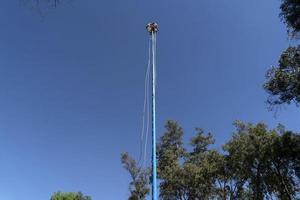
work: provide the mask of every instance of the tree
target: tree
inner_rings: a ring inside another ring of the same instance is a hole
[[[289,104],[295,102],[297,106],[300,102],[300,46],[296,47],[290,47],[285,51],[283,53],[280,58],[278,67],[272,67],[267,73],[267,81],[264,85],[264,88],[270,95],[268,102],[271,106],[278,105],[285,103]]]
[[[239,170],[239,178],[245,180],[243,187],[249,189],[249,199],[258,200],[262,200],[267,198],[276,197],[289,200],[295,199],[298,195],[299,187],[299,176],[298,179],[295,168],[296,160],[294,156],[299,155],[299,144],[296,145],[297,141],[292,137],[297,135],[286,130],[280,126],[276,129],[268,130],[266,124],[260,123],[255,125],[236,122],[237,131],[232,138],[224,147],[228,154],[232,159],[235,168]]]
[[[183,178],[184,174],[181,166],[180,161],[183,157],[185,153],[185,149],[183,148],[183,144],[182,139],[183,131],[177,122],[173,121],[167,121],[165,127],[166,131],[160,139],[158,146],[158,151],[157,155],[158,159],[158,176],[160,180],[161,178],[160,185],[160,195],[162,199],[182,199],[186,192],[184,191],[183,184],[184,186]]]
[[[85,196],[80,192],[75,193],[73,192],[67,192],[65,193],[61,192],[58,192],[54,193],[50,199],[51,200],[92,200],[91,197],[87,196]]]
[[[130,157],[128,153],[123,153],[121,156],[121,161],[123,165],[124,168],[128,171],[130,175],[132,180],[129,187],[130,192],[130,196],[127,200],[145,200],[146,196],[148,195],[150,191],[149,186],[149,170],[139,167],[134,159]]]
[[[235,124],[237,131],[234,135],[232,139],[224,146],[224,150],[226,150],[234,163],[235,168],[239,169],[239,178],[244,180],[244,186],[248,185],[247,190],[248,188],[249,198],[255,200],[262,200],[269,195],[267,185],[265,180],[267,173],[268,160],[266,156],[267,150],[272,143],[274,135],[269,133],[266,128],[266,125],[260,123],[256,125],[248,124],[243,123],[238,121]]]
[[[244,186],[248,177],[244,176],[242,172],[243,170],[239,164],[238,159],[233,156],[229,155],[223,155],[219,154],[219,156],[215,158],[217,168],[215,184],[216,184],[216,194],[218,198],[218,199],[227,200],[227,199],[234,200],[242,200],[247,199],[248,191]]]
[[[277,137],[269,151],[270,157],[269,173],[270,175],[269,179],[277,183],[273,187],[272,189],[277,192],[279,199],[295,199],[295,197],[299,191],[300,187],[299,182],[299,172],[300,144],[299,135],[295,134],[290,131],[285,131],[283,128],[281,137]]]
[[[193,199],[197,200],[204,199],[208,199],[215,195],[215,186],[216,176],[218,169],[217,164],[218,166],[217,160],[220,156],[218,152],[214,150],[209,149],[209,146],[215,142],[211,133],[205,134],[203,130],[204,129],[196,128],[196,136],[191,139],[190,144],[193,149],[187,155],[183,166],[185,171],[190,175],[186,177],[186,183],[188,190],[188,199]]]
[[[300,102],[300,46],[296,47],[290,47],[285,50],[281,55],[278,64],[278,66],[274,66],[267,72],[266,77],[267,81],[264,85],[264,88],[270,95],[267,102],[271,107],[279,105],[286,103],[289,104],[294,102],[298,106]],[[300,0],[282,0],[280,17],[287,27],[289,35],[296,39],[299,34],[300,28]]]
[[[209,200],[213,199],[224,200],[254,200],[275,199],[290,200],[300,198],[300,135],[290,131],[286,131],[284,127],[280,125],[276,128],[271,130],[263,123],[254,124],[237,121],[235,123],[236,130],[232,137],[223,147],[223,154],[210,147],[214,143],[214,139],[211,133],[206,133],[201,129],[197,128],[195,136],[190,140],[189,147],[186,148],[182,140],[183,134],[183,130],[177,122],[168,120],[165,126],[166,130],[158,142],[158,149],[157,153],[158,163],[158,172],[160,195],[160,199],[165,200]],[[142,169],[137,167],[136,162],[126,154],[123,154],[123,165],[131,174],[133,181],[130,183],[131,199],[137,200],[145,198],[149,191],[141,192],[145,190],[138,188],[145,188],[146,183],[138,180],[147,180],[148,173],[139,178]]]
[[[282,3],[280,7],[281,11],[280,16],[283,21],[286,25],[288,29],[288,33],[289,32],[293,35],[297,34],[300,30],[300,22],[299,18],[300,14],[300,4],[299,0],[282,0]]]
[[[166,131],[158,143],[158,167],[160,183],[160,198],[166,200],[172,200],[176,199],[181,200],[193,200],[208,199],[215,195],[215,181],[217,169],[216,159],[220,156],[217,151],[209,149],[209,145],[215,143],[211,133],[205,134],[203,130],[199,128],[196,129],[197,135],[191,139],[190,144],[193,150],[187,151],[183,146],[182,137],[184,132],[177,122],[173,121],[167,121],[166,126],[165,125]]]

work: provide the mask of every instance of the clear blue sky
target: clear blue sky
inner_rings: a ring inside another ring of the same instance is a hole
[[[0,200],[38,200],[49,199],[52,193],[58,190],[67,191],[81,191],[92,196],[94,200],[121,200],[127,197],[129,176],[122,168],[120,162],[120,152],[127,151],[137,157],[142,112],[144,79],[147,60],[147,34],[144,28],[146,23],[154,20],[160,23],[161,30],[158,36],[158,130],[162,133],[165,120],[172,119],[179,121],[186,132],[185,140],[193,136],[195,127],[201,127],[215,134],[217,148],[226,141],[234,130],[232,122],[237,119],[254,123],[262,121],[274,128],[279,121],[291,130],[300,131],[299,108],[287,106],[280,110],[274,119],[274,112],[269,112],[265,103],[267,96],[262,87],[266,70],[277,61],[280,54],[288,45],[285,28],[278,18],[280,0],[227,1],[223,0],[166,0],[141,1],[137,0],[75,0],[46,15],[43,19],[34,11],[22,6],[18,0],[2,0],[0,9]]]

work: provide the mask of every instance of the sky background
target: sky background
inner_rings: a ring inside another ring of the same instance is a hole
[[[54,191],[79,191],[92,196],[94,200],[121,200],[127,198],[129,176],[120,163],[120,153],[126,151],[136,157],[139,152],[139,142],[144,90],[144,78],[147,62],[148,34],[145,30],[145,24],[151,21],[157,21],[159,25],[157,60],[158,67],[157,110],[158,135],[164,132],[164,124],[167,119],[177,120],[185,129],[185,142],[195,134],[194,127],[200,127],[213,133],[216,139],[216,148],[220,149],[221,145],[230,138],[234,129],[232,122],[238,119],[248,122],[266,122],[271,129],[281,122],[288,129],[300,132],[300,110],[294,106],[284,106],[274,118],[274,112],[269,112],[265,103],[267,96],[262,87],[266,70],[272,65],[276,64],[281,52],[289,45],[285,27],[278,17],[280,0],[251,0],[246,1],[234,0],[164,0],[143,1],[137,0],[74,0],[42,15],[17,0],[2,0],[0,10],[0,200],[38,200],[49,199]]]

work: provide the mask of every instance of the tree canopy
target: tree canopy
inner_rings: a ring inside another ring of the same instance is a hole
[[[127,153],[123,153],[121,156],[121,161],[123,165],[124,168],[128,171],[130,175],[132,180],[129,185],[130,195],[129,200],[145,200],[146,197],[150,190],[149,187],[149,170],[147,169],[143,169],[137,165],[136,161]]]
[[[280,124],[277,128],[269,130],[264,123],[253,124],[237,121],[234,123],[236,130],[229,141],[223,145],[223,151],[220,152],[213,148],[214,139],[211,133],[206,133],[201,129],[197,128],[195,136],[191,138],[188,147],[182,142],[183,130],[177,122],[171,121],[166,122],[166,131],[159,140],[157,153],[160,196],[161,200],[200,200],[204,199],[259,200],[275,198],[286,200],[299,198],[300,158],[300,136],[290,131],[286,131]],[[130,173],[133,180],[130,184],[131,188],[137,180],[135,174],[142,169],[137,167],[135,161],[130,157],[130,162],[126,162],[125,167]],[[128,199],[144,200],[149,191],[148,186],[146,190],[141,190],[134,187],[134,190],[131,189],[131,198],[134,194],[135,198]],[[125,153],[122,160],[124,164],[124,157]],[[144,189],[145,184],[142,184]]]
[[[81,192],[58,192],[54,193],[50,199],[51,200],[92,200],[91,197],[83,195]]]
[[[297,106],[300,102],[300,46],[296,47],[290,47],[282,53],[280,58],[278,67],[272,67],[267,73],[267,82],[264,86],[265,89],[270,95],[268,102],[271,105],[277,105],[285,103],[291,104],[290,103],[294,102]]]
[[[288,47],[281,55],[277,66],[274,66],[267,72],[266,77],[267,81],[264,85],[264,88],[270,95],[267,101],[269,105],[274,106],[284,104],[296,103],[298,106],[300,102],[300,45],[295,47]],[[282,0],[280,17],[286,25],[289,35],[297,39],[299,35],[300,27],[300,0]]]
[[[283,21],[286,25],[289,33],[291,33],[293,37],[294,36],[300,31],[300,22],[299,18],[300,14],[300,4],[299,0],[282,0],[281,6],[280,7],[281,11],[280,16]]]

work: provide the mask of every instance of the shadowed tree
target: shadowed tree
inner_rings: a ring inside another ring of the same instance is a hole
[[[299,192],[300,187],[299,183],[299,168],[300,148],[300,144],[299,135],[293,133],[289,131],[283,131],[281,137],[277,137],[273,144],[268,152],[269,152],[270,156],[270,160],[269,169],[270,175],[269,179],[276,183],[272,189],[276,191],[278,195],[279,199],[286,199],[290,200],[295,198]]]
[[[300,14],[300,4],[299,0],[282,0],[282,3],[280,7],[281,11],[280,16],[283,21],[286,25],[289,33],[293,36],[295,36],[300,30],[300,22],[299,18]]]

